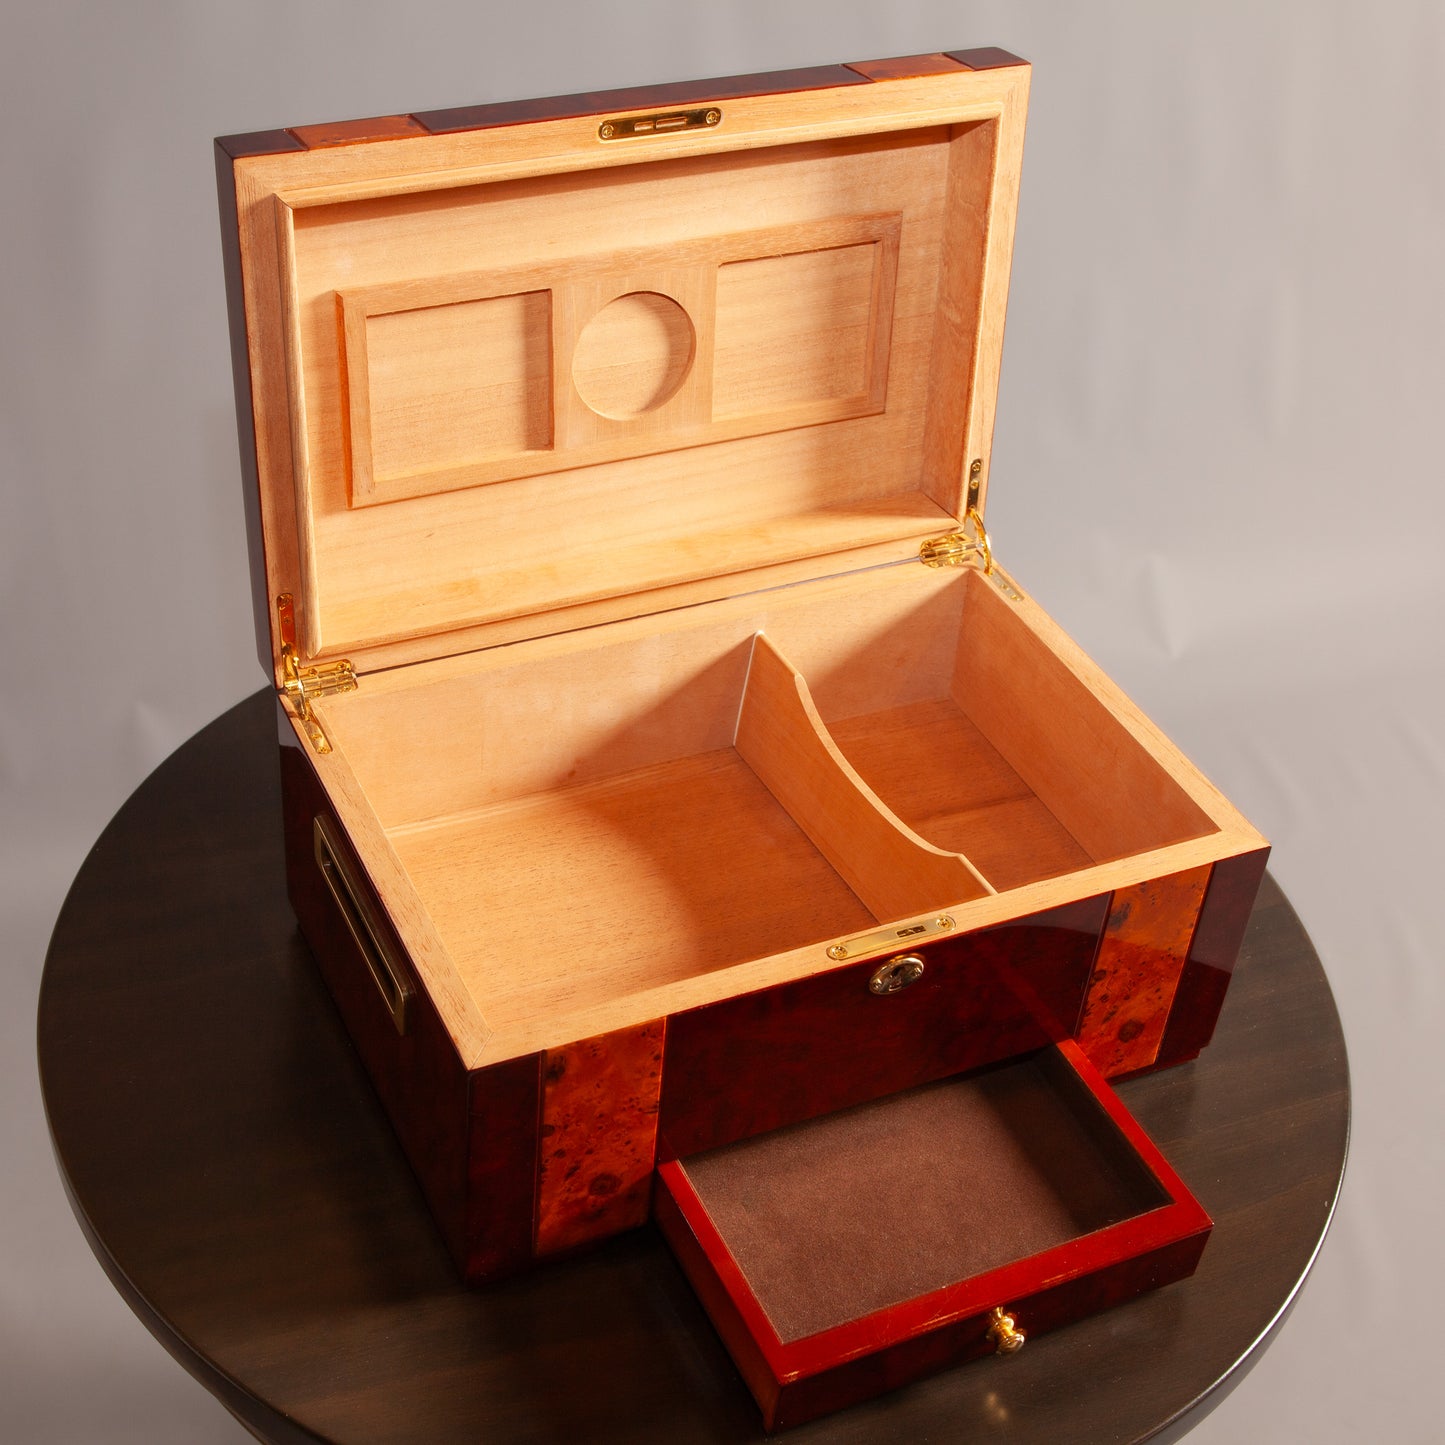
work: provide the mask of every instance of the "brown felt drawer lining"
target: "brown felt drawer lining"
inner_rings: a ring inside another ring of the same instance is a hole
[[[951,1080],[694,1156],[684,1163],[693,1186],[783,1342],[790,1342],[1066,1242],[1163,1204],[1166,1198],[1061,1059],[1047,1054],[969,1077]]]

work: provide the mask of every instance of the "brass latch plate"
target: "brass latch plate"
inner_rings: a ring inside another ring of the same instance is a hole
[[[722,121],[722,112],[717,106],[608,118],[598,126],[598,138],[604,142],[717,127]]]
[[[955,920],[950,915],[939,915],[929,920],[881,929],[827,947],[827,957],[835,961],[842,961],[882,948],[901,943],[911,943],[951,931],[955,926]]]

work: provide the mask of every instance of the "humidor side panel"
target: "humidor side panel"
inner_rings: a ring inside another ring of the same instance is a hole
[[[322,786],[284,711],[277,705],[288,892],[302,932],[418,1180],[457,1269],[472,1282],[527,1264],[532,1254],[539,1084],[538,1056],[532,1055],[468,1074],[426,990],[413,977],[404,1033],[399,1033],[316,860],[312,833],[318,816],[334,819]],[[373,893],[368,912],[387,928],[385,909]],[[348,860],[354,878],[366,878],[354,856]],[[398,939],[388,940],[397,958],[405,956]],[[346,848],[339,827],[334,830],[335,847]]]
[[[1271,851],[1268,846],[1215,863],[1155,1063],[1156,1068],[1182,1062],[1195,1057],[1212,1038]]]

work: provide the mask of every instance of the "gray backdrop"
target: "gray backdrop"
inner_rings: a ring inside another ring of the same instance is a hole
[[[1350,1177],[1332,1235],[1291,1322],[1252,1376],[1192,1437],[1202,1441],[1438,1440],[1435,1314],[1442,1285],[1439,905],[1445,801],[1441,413],[1445,392],[1445,9],[1433,3],[1155,6],[1121,4],[773,3],[315,4],[19,6],[0,10],[0,297],[0,607],[3,989],[0,1017],[0,1436],[19,1441],[240,1442],[244,1434],[144,1333],[103,1278],[67,1208],[51,1161],[35,1079],[33,1013],[45,942],[63,894],[91,841],[126,795],[180,740],[262,682],[252,648],[210,141],[213,134],[505,98],[982,44],[1013,48],[1036,66],[991,489],[990,526],[1008,565],[1275,842],[1274,868],[1314,934],[1340,1001],[1354,1069],[1355,1131]]]

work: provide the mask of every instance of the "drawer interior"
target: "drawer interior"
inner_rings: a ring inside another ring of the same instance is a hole
[[[1052,1052],[973,1075],[944,1081],[697,1155],[682,1162],[688,1182],[783,1344],[793,1342],[1053,1248],[1168,1203],[1168,1196]]]
[[[1028,1336],[1192,1273],[1210,1229],[1210,1220],[1110,1090],[1070,1043],[1014,1061],[662,1165],[657,1180],[656,1218],[761,1406],[770,1428],[799,1421],[939,1367],[995,1348],[987,1333],[995,1307],[1006,1309]]]
[[[1216,825],[987,579],[974,571],[940,575],[915,566],[812,584],[365,677],[359,691],[324,701],[325,722],[463,981],[492,1028],[523,1026],[1014,888],[1212,831]]]

